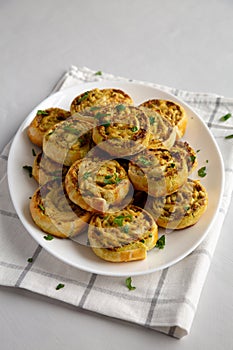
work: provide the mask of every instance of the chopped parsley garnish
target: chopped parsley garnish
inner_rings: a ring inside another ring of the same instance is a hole
[[[116,182],[112,179],[113,175],[106,175],[104,179],[104,184],[113,184]]]
[[[88,179],[91,175],[91,172],[85,172],[83,176],[84,180]]]
[[[201,167],[198,171],[198,175],[201,177],[205,177],[207,175],[206,172],[206,166]]]
[[[229,139],[233,138],[233,134],[232,134],[225,136],[225,139]]]
[[[102,124],[104,127],[109,127],[111,124],[111,122],[109,121],[107,121]]]
[[[56,286],[56,290],[58,290],[64,288],[65,285],[61,283],[60,283]]]
[[[132,220],[132,215],[126,215],[128,216],[120,215],[116,217],[115,217],[113,221],[113,223],[115,223],[117,225],[122,227],[123,226],[123,222],[125,218],[126,219],[129,218],[131,222]]]
[[[229,113],[225,115],[220,118],[219,120],[223,122],[227,120],[232,117],[231,113]]]
[[[65,125],[67,126],[64,126],[63,130],[75,135],[79,135],[80,133],[81,132],[77,129],[69,125]]]
[[[99,119],[103,118],[103,117],[111,115],[108,113],[103,113],[99,112],[95,114],[97,115],[94,116],[94,118]]]
[[[38,207],[40,209],[43,211],[45,211],[45,209],[43,205],[41,204],[39,204]]]
[[[117,184],[122,181],[122,178],[121,180],[115,172],[114,175],[106,175],[104,179],[104,184]]]
[[[124,104],[120,104],[116,106],[117,111],[119,112],[125,110],[126,106]]]
[[[172,168],[176,167],[175,166],[175,163],[171,163],[170,166]]]
[[[36,153],[34,149],[32,149],[32,155],[35,156],[36,156]]]
[[[23,170],[24,168],[27,172],[28,171],[29,178],[30,177],[32,177],[32,166],[25,165],[24,167],[23,165]]]
[[[37,115],[42,115],[46,116],[50,114],[46,111],[44,110],[38,110],[37,113]]]
[[[151,161],[146,158],[142,156],[142,157],[139,158],[139,162],[146,166],[150,165],[153,163]]]
[[[190,208],[190,206],[185,206],[184,209],[186,211],[188,211]]]
[[[28,258],[27,262],[28,261],[30,263],[34,262],[33,261],[33,258]]]
[[[132,286],[132,279],[133,278],[130,277],[126,278],[125,283],[127,287],[130,291],[133,290],[137,289],[136,288],[135,286]]]
[[[191,162],[194,163],[196,159],[196,156],[195,155],[191,155],[190,158]]]
[[[53,238],[55,237],[49,234],[45,235],[47,236],[43,236],[44,239],[48,241],[55,239]]]
[[[155,246],[156,248],[160,249],[164,249],[165,243],[165,235],[162,235],[158,240]]]
[[[87,92],[86,92],[78,99],[77,103],[81,103],[83,100],[87,99],[89,92],[88,90]]]
[[[138,130],[137,126],[133,126],[131,129],[133,133],[134,132],[138,131]]]
[[[150,125],[154,125],[155,121],[155,117],[151,116],[149,117]]]
[[[100,71],[95,72],[95,75],[98,76],[102,75],[102,71],[98,70]]]

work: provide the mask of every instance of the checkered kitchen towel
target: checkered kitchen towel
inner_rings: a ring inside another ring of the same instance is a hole
[[[233,107],[233,100],[210,94],[192,93],[169,88],[149,83],[134,81],[134,82],[157,87],[174,94],[188,103],[204,118],[216,139],[224,157],[226,181],[223,199],[214,227],[199,247],[183,260],[173,266],[151,274],[133,277],[133,284],[137,288],[133,291],[129,291],[125,284],[125,278],[117,277],[109,277],[88,273],[69,266],[53,257],[37,244],[25,230],[18,218],[10,199],[7,182],[7,165],[9,144],[0,156],[0,281],[1,285],[23,288],[72,304],[79,308],[96,312],[100,314],[130,322],[162,332],[180,339],[189,333],[198,303],[201,292],[221,229],[226,212],[228,208],[232,191],[233,159],[233,140],[226,140],[225,135],[233,133],[233,124],[231,119],[223,123],[219,122],[219,117],[231,111]],[[90,69],[84,68],[71,67],[54,88],[53,92],[81,83],[96,81],[105,79],[124,81],[128,80],[103,73],[98,75]],[[65,284],[64,288],[56,291],[56,286],[60,283]],[[32,262],[27,260],[32,257]]]

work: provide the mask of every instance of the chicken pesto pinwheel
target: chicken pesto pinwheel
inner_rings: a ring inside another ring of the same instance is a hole
[[[106,215],[100,214],[94,214],[91,219],[88,229],[88,238],[92,249],[95,254],[102,259],[113,262],[127,262],[129,261],[145,259],[147,254],[147,251],[155,247],[158,237],[158,228],[152,216],[146,211],[134,205],[130,205],[118,212]]]
[[[176,134],[177,132],[176,138],[179,139],[183,136],[186,130],[187,122],[188,118],[186,113],[184,109],[181,105],[176,102],[167,100],[157,99],[153,99],[143,102],[140,106],[146,107],[155,111],[162,115],[164,117],[168,119],[172,125],[176,127]]]
[[[173,147],[169,150],[165,148],[153,148],[148,147],[145,151],[138,154],[132,157],[129,166],[128,175],[136,190],[147,192],[150,196],[158,197],[173,193],[186,182],[188,175],[188,167],[185,158],[181,156],[180,152],[173,148]]]
[[[98,106],[114,105],[121,104],[131,105],[133,104],[133,100],[132,99],[128,94],[123,91],[119,89],[110,88],[106,89],[100,89],[96,88],[96,89],[91,90],[83,93],[74,98],[74,99],[71,104],[70,109],[71,113],[74,114],[78,112],[81,112],[87,109],[87,110],[93,107]]]
[[[82,158],[87,154],[91,147],[91,142],[92,124],[82,120],[72,115],[70,118],[56,125],[49,130],[45,135],[43,141],[43,151],[46,156],[57,162],[66,166],[69,166],[75,161]]]
[[[164,117],[160,114],[153,110],[154,109],[144,107],[140,107],[145,113],[148,116],[150,124],[150,142],[160,144],[167,148],[171,148],[175,142],[176,140],[176,128]]]
[[[44,136],[47,131],[52,128],[55,124],[60,123],[60,122],[65,120],[71,116],[70,112],[60,108],[47,108],[49,109],[42,110],[38,110],[36,115],[30,124],[27,129],[27,132],[28,136],[32,143],[36,144],[37,146],[42,147],[43,139]]]
[[[30,202],[30,210],[32,218],[38,227],[39,227],[45,232],[58,237],[63,238],[73,237],[82,231],[86,226],[91,216],[91,213],[84,210],[70,201],[65,192],[61,180],[53,180],[38,188],[33,195]]]
[[[135,154],[145,149],[149,143],[150,133],[150,128],[149,119],[141,109],[137,107],[120,104],[120,105],[104,107],[100,110],[94,111],[94,118],[98,120],[98,125],[94,127],[92,136],[95,143],[102,149],[111,155],[120,157]]]
[[[42,185],[49,181],[56,179],[64,179],[65,176],[69,168],[69,167],[65,166],[62,164],[55,162],[47,157],[41,152],[37,154],[34,160],[32,171],[32,174],[36,181],[41,185]]]
[[[70,200],[77,204],[85,210],[96,212],[107,212],[115,209],[115,206],[122,205],[129,191],[131,184],[125,169],[115,160],[103,160],[96,156],[90,157],[87,156],[83,159],[75,162],[70,168],[65,178],[65,186]]]
[[[159,226],[164,228],[175,229],[180,229],[188,227],[197,223],[202,215],[206,210],[208,202],[208,197],[207,192],[203,185],[197,180],[193,180],[189,179],[178,191],[171,194],[165,197],[155,198],[150,197],[146,205],[146,210],[148,210],[151,214]]]

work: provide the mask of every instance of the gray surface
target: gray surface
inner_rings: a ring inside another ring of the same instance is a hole
[[[195,91],[215,92],[233,98],[233,43],[232,24],[233,4],[231,0],[210,0],[206,1],[188,0],[158,1],[146,0],[142,1],[122,0],[113,1],[103,0],[76,1],[46,0],[34,1],[0,0],[0,65],[1,69],[0,100],[0,150],[3,147],[32,108],[47,96],[62,73],[72,64],[83,66],[135,79],[152,81],[157,83]],[[227,217],[211,266],[203,291],[190,335],[180,341],[152,331],[82,311],[60,302],[21,290],[4,287],[0,287],[0,331],[1,349],[7,350],[48,349],[115,349],[124,348],[128,349],[157,348],[194,350],[199,349],[232,349],[233,337],[232,331],[233,317],[233,282],[232,278],[233,260],[233,236],[230,229],[233,225],[233,213],[232,208]]]

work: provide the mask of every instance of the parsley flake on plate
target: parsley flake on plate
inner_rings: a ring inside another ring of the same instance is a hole
[[[129,277],[127,279],[126,277],[125,283],[128,289],[130,290],[134,290],[137,288],[134,286],[132,286],[132,279],[133,278]]]
[[[201,167],[198,171],[198,175],[201,177],[205,177],[207,175],[206,170],[206,166]]]
[[[61,283],[60,283],[56,286],[56,290],[58,290],[64,288],[65,285]]]
[[[45,236],[43,236],[44,239],[48,241],[55,239],[54,238],[52,235],[48,234]]]
[[[155,246],[155,248],[162,249],[164,249],[166,241],[165,243],[165,235],[162,235],[158,240]]]
[[[232,117],[231,113],[229,113],[225,115],[220,118],[219,120],[223,122],[227,120]]]

